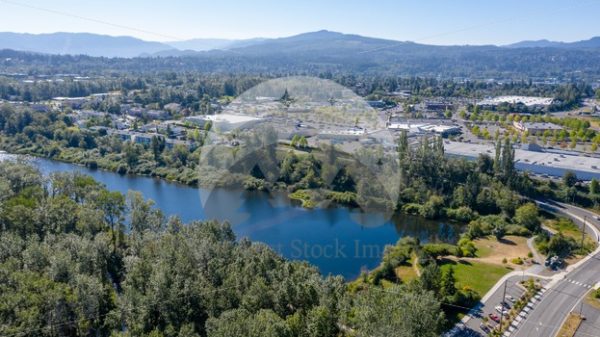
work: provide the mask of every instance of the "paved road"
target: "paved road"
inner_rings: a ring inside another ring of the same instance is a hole
[[[581,300],[600,279],[600,255],[597,251],[591,258],[584,262],[571,272],[565,274],[564,278],[555,282],[546,293],[542,296],[541,300],[523,321],[519,324],[518,329],[510,336],[521,337],[552,337],[556,334],[569,312],[574,311],[579,311]],[[594,214],[585,210],[575,207],[563,204],[557,204],[556,207],[561,207],[560,211],[569,216],[577,223],[581,226],[581,220],[587,215],[587,222],[599,228],[600,224],[595,218]]]

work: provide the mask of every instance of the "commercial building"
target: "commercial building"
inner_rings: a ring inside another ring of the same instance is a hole
[[[329,139],[333,141],[343,141],[358,140],[366,134],[366,129],[359,127],[351,127],[353,128],[341,129],[335,129],[323,130],[318,133],[318,137],[321,139]]]
[[[564,129],[560,126],[552,123],[540,122],[520,122],[514,121],[513,125],[516,129],[522,132],[527,132],[530,134],[535,134],[542,133],[546,131],[559,131]]]
[[[262,118],[243,115],[227,114],[217,114],[213,115],[204,115],[192,116],[185,118],[185,121],[195,125],[199,127],[204,128],[207,123],[212,123],[213,129],[217,129],[221,131],[229,131],[235,129],[251,127],[262,121]]]
[[[580,179],[587,180],[594,178],[600,179],[600,158],[583,156],[575,152],[565,152],[557,153],[553,152],[529,151],[522,149],[515,149],[515,167],[520,170],[527,171],[544,176],[562,177],[566,171],[573,171]],[[445,152],[450,155],[460,156],[475,159],[481,154],[486,154],[492,157],[495,155],[495,147],[490,144],[477,144],[446,141],[444,143]]]
[[[409,122],[405,123],[388,123],[388,130],[402,131],[406,131],[412,133],[435,133],[444,136],[455,134],[459,134],[461,131],[460,127],[455,125],[434,124],[426,123],[412,123]]]
[[[497,96],[499,97],[487,98],[477,103],[477,105],[490,108],[494,108],[502,104],[512,104],[510,105],[522,104],[528,107],[535,107],[542,108],[550,106],[554,102],[553,98],[542,97],[526,96]]]

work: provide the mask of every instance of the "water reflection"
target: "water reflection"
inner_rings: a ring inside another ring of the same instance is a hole
[[[147,177],[123,176],[115,173],[87,168],[43,159],[33,160],[43,173],[77,170],[92,176],[110,189],[125,193],[129,190],[139,190],[147,198],[153,199],[166,215],[178,215],[186,222],[200,219],[213,219],[230,221],[238,237],[248,237],[253,240],[264,242],[288,258],[307,260],[320,268],[323,274],[339,274],[349,278],[358,276],[362,268],[371,269],[378,265],[385,245],[393,244],[403,236],[417,237],[423,242],[439,241],[450,242],[456,241],[459,233],[459,226],[435,221],[428,221],[419,217],[398,214],[384,221],[386,214],[366,213],[341,207],[308,210],[291,204],[284,193],[269,193],[222,189],[202,190]]]

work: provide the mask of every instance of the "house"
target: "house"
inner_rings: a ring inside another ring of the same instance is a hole
[[[69,107],[73,109],[77,109],[81,108],[82,105],[88,101],[87,97],[53,97],[52,100],[53,104],[61,108]]]
[[[133,133],[131,137],[131,140],[135,143],[141,144],[143,145],[147,145],[151,143],[153,137],[158,137],[165,138],[161,135],[152,134],[140,133]]]
[[[167,119],[169,117],[169,113],[167,111],[161,110],[148,110],[146,113],[146,114],[150,119],[159,120]]]
[[[181,109],[181,105],[178,103],[170,103],[163,106],[164,110],[168,111],[171,113],[178,113]]]
[[[386,104],[383,100],[370,100],[365,102],[370,106],[374,108],[383,108],[387,105]]]
[[[126,141],[130,141],[132,136],[132,133],[128,131],[120,130],[107,130],[109,135],[114,135],[118,136],[121,140]]]
[[[128,115],[137,117],[141,117],[144,112],[147,111],[143,108],[139,107],[131,107],[125,110]]]
[[[29,107],[33,110],[37,112],[46,113],[50,111],[50,107],[44,104],[31,104]]]

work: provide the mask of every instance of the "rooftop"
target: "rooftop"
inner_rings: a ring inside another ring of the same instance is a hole
[[[565,154],[545,152],[536,152],[519,149],[515,149],[515,160],[516,164],[523,164],[533,171],[532,167],[545,168],[552,168],[557,169],[563,172],[569,170],[580,172],[585,172],[600,178],[600,158],[582,156],[575,152],[569,154]],[[479,154],[487,154],[493,157],[495,153],[495,149],[493,145],[462,143],[458,142],[446,141],[444,144],[445,151],[450,154],[474,158],[479,156]],[[549,171],[537,168],[536,173],[549,173]]]
[[[560,130],[564,129],[560,126],[552,123],[540,122],[523,122],[525,123],[521,123],[525,128],[530,129],[534,129],[553,130]]]
[[[499,96],[492,98],[487,98],[479,102],[478,105],[497,105],[503,103],[516,104],[521,103],[527,106],[547,106],[552,104],[554,100],[553,98],[542,97],[528,96]]]

